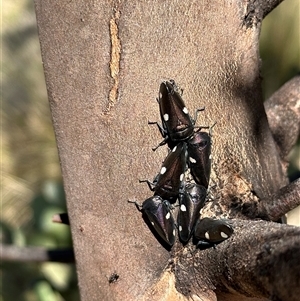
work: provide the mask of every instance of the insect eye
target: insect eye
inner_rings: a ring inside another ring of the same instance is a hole
[[[203,148],[207,146],[208,142],[207,141],[203,141],[199,143],[199,147]]]

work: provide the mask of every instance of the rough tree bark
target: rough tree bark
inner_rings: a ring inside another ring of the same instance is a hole
[[[145,1],[63,1],[35,0],[39,34],[48,93],[61,163],[76,258],[80,292],[82,300],[209,300],[296,300],[300,294],[300,229],[256,218],[272,220],[299,203],[299,183],[293,183],[293,192],[286,188],[294,202],[289,206],[290,200],[278,195],[279,189],[287,185],[285,157],[299,133],[299,124],[290,135],[284,135],[291,130],[272,122],[271,132],[262,100],[258,40],[262,18],[278,4],[280,0],[260,1],[191,1],[163,0]],[[159,120],[158,106],[155,100],[161,80],[174,78],[184,90],[184,99],[190,111],[205,105],[205,113],[201,113],[198,123],[211,125],[217,120],[213,133],[213,168],[212,179],[216,184],[213,201],[206,206],[203,216],[230,217],[235,232],[231,238],[214,249],[194,252],[193,244],[183,247],[178,241],[170,252],[163,248],[150,231],[134,206],[127,203],[127,199],[143,200],[152,195],[146,186],[138,183],[139,178],[154,178],[167,151],[165,146],[154,152],[150,149],[162,140],[156,128],[147,124],[147,120]],[[273,216],[265,204],[271,203],[275,195],[287,203]],[[299,89],[292,91],[297,104],[292,109],[295,115],[290,123],[294,125],[299,119]],[[108,277],[115,272],[120,276],[117,282],[109,284]],[[283,145],[271,135],[279,131],[275,136],[287,139]],[[281,102],[288,112],[291,105],[285,98],[286,104]],[[268,111],[273,112],[274,104],[270,100]]]

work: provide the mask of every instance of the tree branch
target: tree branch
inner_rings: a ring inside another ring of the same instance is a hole
[[[138,184],[138,179],[156,174],[166,153],[166,148],[153,153],[151,148],[159,138],[159,133],[148,126],[147,121],[160,115],[155,100],[161,80],[173,78],[186,90],[184,94],[190,112],[204,106],[208,109],[203,116],[202,124],[213,124],[217,119],[218,125],[214,131],[212,180],[216,180],[219,188],[227,193],[227,198],[214,207],[215,215],[225,212],[232,200],[231,187],[240,187],[241,177],[251,184],[251,191],[261,198],[266,198],[285,185],[286,178],[268,125],[262,100],[258,50],[259,26],[250,26],[262,20],[252,14],[252,8],[244,1],[229,2],[219,1],[204,1],[200,6],[198,1],[91,1],[72,1],[55,5],[49,0],[36,0],[36,10],[46,81],[63,174],[73,241],[76,254],[79,284],[82,300],[142,300],[146,290],[152,287],[163,274],[170,255],[159,243],[146,226],[139,213],[126,202],[130,197],[142,200],[149,196],[148,188]],[[200,277],[204,277],[200,289],[217,287],[218,279],[211,272],[199,269],[195,277],[187,273],[188,285]],[[203,255],[202,268],[218,271],[221,263],[226,264],[226,259]],[[248,252],[239,241],[240,232],[237,228],[233,246],[238,244],[240,259]],[[115,272],[121,278],[112,289],[106,276]],[[176,245],[173,249],[175,262],[185,249]],[[260,231],[264,232],[264,228],[256,228],[255,241]],[[213,250],[204,254],[225,255]],[[247,27],[241,25],[243,19]]]
[[[277,221],[284,215],[293,209],[300,205],[300,179],[297,180],[282,188],[277,192],[270,197],[270,198],[255,202],[252,199],[247,202],[243,202],[237,199],[236,203],[232,203],[232,207],[236,212],[240,211],[244,215],[252,219],[259,218],[270,221]]]
[[[263,14],[263,18],[267,15],[280,4],[284,0],[260,0],[258,2]],[[257,2],[256,0],[252,0],[253,2]]]
[[[57,262],[72,263],[75,261],[74,256],[73,249],[48,249],[40,247],[17,247],[12,245],[8,245],[0,244],[1,252],[1,258],[3,261],[26,262]]]
[[[295,208],[300,205],[300,178],[290,184],[280,189],[272,198],[264,200],[258,203],[258,213],[257,217],[262,217],[267,216],[269,220],[276,221],[291,210]]]
[[[261,23],[264,17],[283,1],[283,0],[250,0],[246,2],[246,7],[244,12],[243,21],[243,25],[244,25],[248,28]]]
[[[177,280],[176,286],[178,290],[186,294],[189,290],[190,294],[200,296],[200,300],[206,294],[204,290],[215,290],[217,295],[222,295],[224,291],[229,291],[235,295],[240,295],[240,301],[245,296],[259,298],[272,298],[272,300],[291,301],[299,300],[300,290],[299,280],[300,278],[300,228],[271,222],[259,221],[245,221],[231,220],[235,231],[231,238],[217,246],[216,249],[211,249],[203,251],[196,251],[194,257],[190,258],[185,255],[180,258],[177,264],[176,272]],[[184,276],[186,273],[191,276],[187,280]],[[212,280],[208,286],[206,278]],[[205,265],[206,262],[211,262],[209,266]],[[185,288],[184,292],[181,289]]]
[[[286,83],[265,102],[265,106],[266,112],[268,119],[269,125],[272,132],[274,138],[279,148],[281,158],[285,161],[291,149],[295,144],[299,136],[300,132],[300,122],[299,124],[300,116],[300,74]]]

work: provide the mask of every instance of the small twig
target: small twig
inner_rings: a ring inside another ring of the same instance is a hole
[[[69,225],[69,218],[67,213],[59,213],[61,214],[57,214],[53,215],[52,220],[52,222],[56,223],[60,223],[64,224]]]
[[[1,253],[1,257],[2,261],[25,262],[48,262],[46,261],[55,262],[60,262],[71,263],[75,262],[73,249],[70,248],[66,249],[48,249],[40,247],[19,247],[12,245],[8,245],[0,244]]]
[[[290,211],[300,205],[300,179],[297,180],[282,188],[274,195],[269,199],[263,200],[258,203],[258,217],[260,217],[260,213],[262,215],[267,215],[270,220],[276,221],[282,216]]]

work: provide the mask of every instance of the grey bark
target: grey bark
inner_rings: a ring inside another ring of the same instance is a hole
[[[206,110],[200,117],[199,123],[212,125],[216,121],[213,139],[213,170],[212,179],[217,185],[214,201],[207,206],[204,215],[246,218],[232,209],[233,202],[256,201],[270,197],[287,184],[286,175],[267,120],[262,100],[259,71],[258,40],[261,20],[279,1],[91,1],[66,1],[56,2],[35,0],[36,10],[46,81],[63,176],[76,259],[81,300],[186,300],[192,293],[194,300],[225,300],[229,295],[264,299],[273,297],[274,285],[284,287],[295,274],[275,280],[259,278],[247,285],[249,279],[242,276],[246,270],[250,276],[255,266],[258,254],[263,252],[269,229],[281,235],[287,226],[280,227],[264,222],[257,223],[252,232],[246,232],[249,221],[238,220],[234,236],[217,249],[193,254],[194,264],[204,268],[200,283],[195,282],[203,270],[196,271],[195,276],[188,273],[183,286],[192,283],[192,291],[179,289],[183,282],[179,270],[190,271],[190,261],[179,259],[193,248],[176,243],[171,254],[161,246],[146,226],[138,211],[126,200],[131,199],[142,201],[151,195],[146,186],[138,183],[139,178],[152,178],[158,171],[167,150],[162,147],[154,153],[150,149],[162,139],[156,128],[147,125],[147,121],[159,119],[158,107],[155,100],[161,80],[173,78],[184,90],[184,98],[190,112],[205,105]],[[235,287],[231,281],[223,282],[222,276],[229,270],[233,270],[233,279],[240,281]],[[107,277],[116,271],[120,280],[110,285]],[[235,260],[238,256],[242,270],[235,270]],[[299,242],[294,236],[287,250]],[[257,244],[254,255],[250,251],[249,246]],[[254,283],[261,283],[253,295]],[[273,258],[272,253],[262,262],[267,265],[267,259]],[[248,240],[245,247],[242,246],[246,235]],[[249,271],[244,263],[251,263]]]

